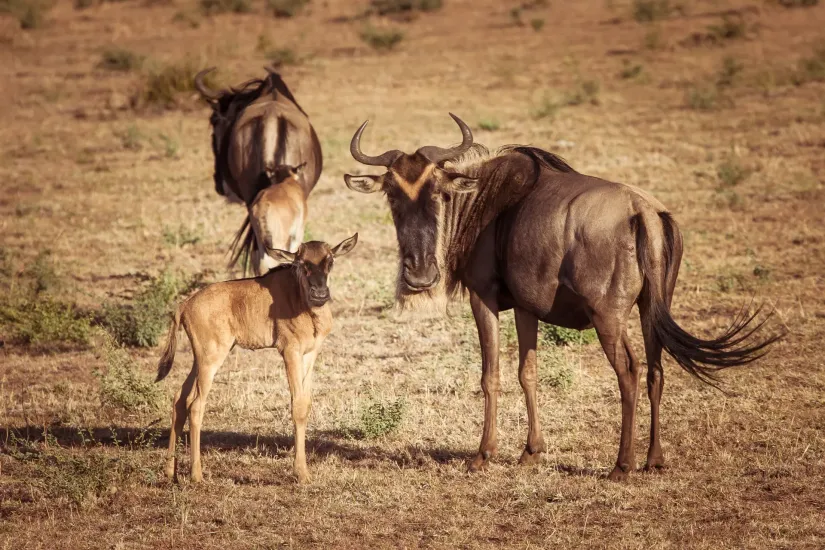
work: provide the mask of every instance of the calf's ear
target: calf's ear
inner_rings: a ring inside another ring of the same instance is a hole
[[[291,263],[295,261],[297,255],[295,253],[284,250],[272,248],[267,247],[266,252],[274,259],[282,263]]]
[[[346,239],[331,249],[334,257],[344,255],[350,252],[355,246],[357,242],[358,238],[358,233],[355,233],[351,238]]]
[[[354,176],[346,173],[344,176],[346,186],[352,190],[364,193],[372,193],[378,191],[382,188],[383,176],[363,175],[358,175]]]

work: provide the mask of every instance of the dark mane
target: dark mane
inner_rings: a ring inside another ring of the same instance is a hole
[[[445,266],[449,273],[447,289],[450,294],[460,291],[462,275],[481,232],[501,214],[521,201],[535,188],[544,170],[566,173],[576,172],[561,157],[535,147],[515,145],[508,145],[491,152],[481,145],[476,145],[460,158],[450,164],[451,169],[478,179],[478,191],[456,196],[445,208],[445,215],[461,221],[460,225],[446,219],[444,223],[446,227],[454,227],[446,246]]]

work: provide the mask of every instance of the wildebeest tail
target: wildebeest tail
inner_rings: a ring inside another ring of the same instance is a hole
[[[681,256],[681,234],[673,219],[667,212],[657,214],[662,226],[662,251],[654,250],[649,233],[653,224],[645,221],[645,214],[638,214],[631,220],[636,232],[636,244],[638,260],[644,279],[640,308],[647,331],[655,337],[663,348],[687,372],[706,383],[715,386],[717,372],[723,369],[749,363],[765,355],[768,346],[782,337],[774,335],[762,340],[755,340],[751,338],[765,323],[770,315],[760,322],[755,321],[762,308],[759,308],[750,315],[745,307],[733,320],[729,328],[717,338],[703,339],[689,333],[677,324],[671,315],[669,305]]]
[[[249,273],[251,265],[251,260],[253,253],[257,248],[257,241],[255,238],[249,215],[247,215],[241,227],[236,234],[231,245],[232,254],[228,266],[230,269],[239,263],[245,277]]]
[[[155,382],[163,380],[169,373],[173,367],[177,344],[177,335],[180,323],[182,306],[179,306],[176,310],[168,332],[167,343],[162,356],[159,362],[158,367],[157,376]]]

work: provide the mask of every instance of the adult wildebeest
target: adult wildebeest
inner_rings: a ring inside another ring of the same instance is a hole
[[[270,69],[265,80],[253,79],[236,88],[219,91],[212,90],[202,80],[215,67],[199,71],[194,80],[196,88],[211,105],[212,146],[214,158],[214,179],[216,191],[230,200],[245,203],[248,215],[232,244],[233,254],[230,264],[235,264],[240,260],[245,274],[251,262],[254,272],[259,275],[277,263],[265,253],[266,248],[279,248],[294,252],[302,241],[307,214],[306,199],[318,181],[322,168],[322,154],[319,141],[307,115],[297,103],[279,74]]]
[[[172,409],[172,422],[167,459],[166,475],[174,479],[177,475],[176,440],[182,433],[187,416],[190,421],[191,445],[191,480],[201,482],[200,435],[206,400],[216,373],[233,347],[238,346],[247,349],[276,348],[284,359],[290,392],[295,441],[294,472],[301,483],[309,480],[305,454],[305,435],[307,419],[310,411],[313,366],[324,340],[332,329],[332,316],[328,303],[330,296],[327,280],[335,258],[352,250],[357,242],[357,233],[331,249],[325,242],[314,241],[302,244],[295,253],[283,250],[267,249],[277,260],[289,263],[273,269],[261,277],[215,283],[199,291],[180,305],[171,324],[167,344],[158,367],[157,381],[164,379],[173,367],[179,326],[183,326],[190,340],[194,357],[192,370],[175,397]]]
[[[400,255],[397,294],[402,303],[422,297],[450,296],[466,288],[478,329],[482,358],[482,388],[485,400],[484,428],[479,452],[470,465],[470,470],[482,469],[497,450],[496,415],[499,386],[499,312],[514,307],[519,344],[519,380],[524,391],[528,413],[528,437],[520,463],[535,463],[545,449],[537,412],[536,390],[537,378],[536,351],[538,320],[573,329],[595,327],[601,344],[618,377],[622,406],[621,438],[617,463],[608,478],[622,480],[635,466],[634,448],[635,418],[640,367],[625,330],[631,309],[638,302],[648,365],[647,383],[651,409],[651,435],[646,470],[664,467],[659,432],[659,405],[663,387],[662,350],[666,350],[688,373],[711,383],[717,370],[753,361],[774,338],[752,344],[745,341],[760,325],[753,326],[754,316],[741,315],[722,336],[708,341],[690,335],[673,320],[669,312],[682,254],[682,236],[672,217],[661,203],[638,188],[579,174],[556,155],[528,146],[507,146],[491,152],[473,143],[472,133],[464,122],[452,115],[462,132],[463,142],[455,148],[423,147],[410,155],[394,149],[373,157],[361,152],[360,141],[366,122],[356,132],[351,143],[351,154],[360,163],[389,169],[382,175],[344,176],[349,188],[367,193],[381,190],[386,194],[395,224]]]

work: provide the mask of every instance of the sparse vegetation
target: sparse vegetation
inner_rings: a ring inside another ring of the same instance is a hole
[[[583,331],[561,327],[555,325],[542,323],[540,327],[540,333],[543,341],[559,346],[578,344],[582,345],[596,342],[598,338],[594,329],[588,329]]]
[[[547,94],[545,94],[538,104],[532,108],[531,113],[532,118],[537,119],[549,118],[551,119],[555,117],[561,107],[560,103],[552,98]]]
[[[688,107],[695,110],[707,111],[715,109],[719,106],[720,98],[720,93],[716,86],[710,85],[694,85],[687,90],[685,96],[685,102]]]
[[[717,78],[717,85],[721,87],[727,87],[732,85],[744,68],[744,65],[735,58],[727,55],[724,59]]]
[[[580,80],[575,88],[564,96],[563,103],[569,106],[574,106],[581,105],[585,103],[589,103],[595,105],[599,105],[600,82],[592,79]]]
[[[175,13],[172,19],[173,22],[181,24],[193,29],[196,29],[200,27],[200,21],[196,13],[191,12],[187,11],[179,11]]]
[[[771,273],[772,270],[768,267],[758,264],[753,268],[753,275],[757,277],[761,281],[766,281],[770,279]]]
[[[619,77],[623,79],[633,79],[637,77],[641,74],[643,70],[643,66],[638,63],[632,63],[626,59],[623,63],[623,67],[619,73]]]
[[[179,93],[194,91],[194,77],[201,67],[191,59],[187,59],[176,63],[151,67],[147,73],[145,82],[138,95],[140,100],[135,103],[141,102],[151,105],[173,106],[176,102]],[[208,86],[216,86],[212,77],[213,73],[209,73],[204,79]]]
[[[252,5],[250,0],[199,0],[200,9],[204,15],[215,15],[225,13],[248,13],[252,11]]]
[[[130,50],[119,47],[111,47],[104,50],[101,56],[101,62],[97,65],[101,68],[108,70],[126,72],[140,69],[144,61],[144,57]]]
[[[46,15],[53,5],[51,1],[47,0],[0,0],[0,14],[7,13],[11,15],[17,19],[22,29],[29,30],[42,27],[45,21]]]
[[[567,363],[563,354],[560,350],[550,348],[549,351],[542,352],[539,359],[538,380],[541,385],[562,391],[568,390],[572,387],[574,380],[574,372]]]
[[[193,229],[181,225],[176,228],[165,226],[162,235],[164,240],[169,246],[180,247],[197,244],[201,239],[199,232]]]
[[[136,363],[125,349],[118,344],[111,335],[106,335],[100,351],[106,365],[105,371],[95,372],[100,384],[99,394],[102,405],[113,407],[127,413],[150,413],[158,411],[165,397],[161,386],[154,384],[153,380],[140,374]]]
[[[289,18],[296,16],[308,4],[309,0],[267,0],[267,5],[270,10],[276,17]]]
[[[819,0],[775,0],[778,4],[782,6],[787,8],[810,7],[815,6],[819,4]]]
[[[123,131],[118,134],[121,140],[122,147],[127,150],[134,151],[142,150],[145,137],[142,132],[138,129],[136,125],[131,124]]]
[[[532,29],[537,32],[541,31],[544,26],[545,22],[544,19],[540,18],[533,18],[530,22]]]
[[[152,347],[157,345],[162,334],[168,328],[169,316],[177,297],[191,288],[191,282],[165,271],[159,277],[152,279],[147,287],[136,295],[130,304],[104,304],[99,321],[102,326],[106,328],[119,344],[137,347]]]
[[[747,35],[747,26],[743,17],[738,15],[736,16],[725,15],[720,24],[708,26],[708,35],[718,41],[731,40],[743,38]]]
[[[751,171],[741,164],[736,157],[731,156],[717,166],[717,174],[720,190],[724,189],[728,189],[736,186],[745,180],[750,175]]]
[[[401,423],[405,409],[405,403],[403,399],[390,400],[379,400],[373,399],[366,404],[361,413],[360,418],[360,429],[363,436],[368,439],[374,439],[388,434],[396,430]]]
[[[442,0],[372,0],[371,3],[372,12],[380,16],[402,14],[419,11],[424,12],[436,11],[442,7]]]
[[[500,127],[500,123],[496,119],[490,118],[484,118],[479,121],[478,125],[480,129],[487,131],[497,131]]]
[[[666,41],[662,34],[661,30],[657,25],[646,30],[643,40],[643,45],[646,50],[662,50],[666,45]]]
[[[386,51],[394,49],[397,45],[403,39],[404,35],[400,30],[388,28],[382,29],[369,24],[362,28],[360,35],[361,39],[373,48],[377,50],[382,50]]]
[[[680,9],[668,0],[634,0],[632,10],[632,16],[637,22],[644,23],[651,22],[669,17],[671,13]]]
[[[807,82],[816,81],[818,82],[825,81],[825,43],[821,43],[815,49],[812,56],[801,59],[798,65],[798,69],[794,73],[791,80],[796,85],[800,85]]]

